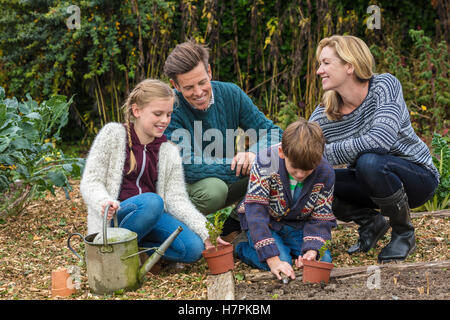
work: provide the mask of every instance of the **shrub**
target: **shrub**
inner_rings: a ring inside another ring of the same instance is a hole
[[[69,106],[73,99],[67,101],[66,97],[57,95],[39,104],[27,94],[27,101],[19,102],[16,98],[6,99],[4,88],[0,87],[0,210],[0,214],[16,214],[22,211],[35,196],[42,196],[47,190],[55,195],[55,187],[62,187],[66,192],[72,189],[67,178],[79,176],[84,163],[84,159],[66,157],[56,144],[60,139],[60,131],[67,123]]]

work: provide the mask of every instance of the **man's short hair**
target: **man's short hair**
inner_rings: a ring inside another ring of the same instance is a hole
[[[300,119],[290,124],[284,132],[282,136],[281,148],[284,154],[289,160],[289,161],[294,168],[308,171],[316,168],[322,159],[325,145],[325,140],[320,126],[315,122],[309,122],[303,118]]]
[[[201,61],[204,65],[206,70],[208,69],[209,59],[209,50],[207,47],[197,43],[190,39],[189,41],[179,44],[174,48],[167,58],[165,62],[164,69],[164,73],[171,79],[177,82],[177,75],[186,73],[194,69]]]

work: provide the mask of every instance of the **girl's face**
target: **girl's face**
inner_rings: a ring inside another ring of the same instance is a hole
[[[141,144],[147,144],[153,141],[157,137],[161,137],[170,122],[173,109],[174,98],[159,98],[145,105],[140,108],[135,104],[132,105],[132,110],[135,118],[134,128],[140,140]]]
[[[320,65],[316,73],[321,77],[322,81],[322,86],[324,91],[330,90],[334,90],[338,91],[338,89],[345,85],[348,79],[352,76],[353,72],[353,68],[349,63],[344,63],[337,55],[334,48],[327,46],[322,49],[319,58]]]

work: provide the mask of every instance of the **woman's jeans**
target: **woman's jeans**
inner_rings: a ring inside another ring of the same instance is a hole
[[[420,206],[430,199],[433,195],[438,185],[438,181],[430,171],[418,165],[411,162],[392,155],[371,153],[367,153],[361,155],[357,160],[355,167],[346,169],[335,169],[336,178],[334,196],[345,201],[369,208],[377,208],[377,205],[372,202],[371,197],[378,198],[385,198],[391,196],[403,186],[408,197],[409,207],[414,208]]]
[[[162,199],[158,194],[152,193],[144,193],[127,199],[120,204],[120,209],[117,213],[119,227],[127,229],[137,233],[138,246],[147,248],[158,247],[175,231],[178,226],[184,228],[166,251],[164,255],[165,259],[177,262],[188,263],[193,263],[201,258],[201,253],[204,248],[203,242],[199,236],[188,228],[187,226],[164,211],[164,204]],[[152,254],[150,250],[147,254]]]
[[[287,262],[292,265],[292,260],[293,258],[297,259],[300,254],[301,256],[301,249],[303,241],[303,229],[296,229],[285,224],[280,231],[276,232],[272,230],[272,235],[279,250],[280,254],[279,256],[280,260]],[[237,245],[236,252],[237,256],[245,263],[253,267],[264,270],[270,271],[268,264],[260,261],[253,243],[249,231],[247,231],[248,242],[242,242]],[[331,255],[328,249],[319,261],[330,262],[332,261]]]

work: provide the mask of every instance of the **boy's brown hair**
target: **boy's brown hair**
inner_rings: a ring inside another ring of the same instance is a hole
[[[208,48],[191,40],[180,44],[179,44],[174,48],[167,58],[165,62],[164,69],[164,73],[171,79],[177,83],[177,75],[186,73],[194,69],[201,61],[204,65],[206,70],[208,70],[209,58],[209,52]]]
[[[304,170],[306,171],[314,169],[318,166],[323,156],[325,141],[322,130],[316,122],[309,122],[303,118],[300,119],[289,125],[282,135],[281,147],[284,154],[289,160],[289,161],[294,168]]]

